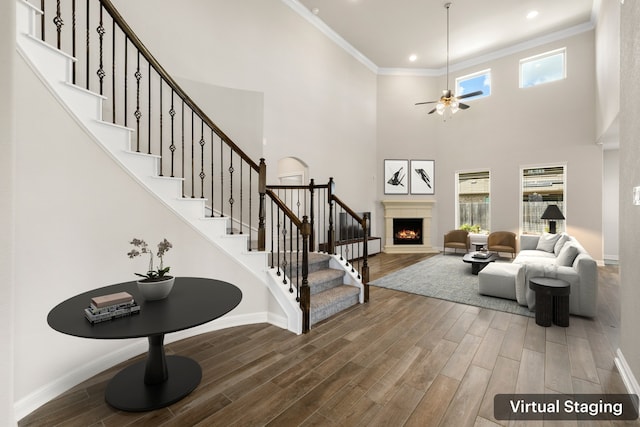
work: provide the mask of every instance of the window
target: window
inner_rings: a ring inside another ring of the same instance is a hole
[[[456,174],[457,186],[457,227],[468,225],[472,227],[478,226],[474,231],[490,231],[490,171],[477,171],[475,172],[460,172]]]
[[[491,93],[491,70],[487,69],[479,72],[456,78],[456,85],[455,94],[459,96],[481,90],[483,94],[471,97],[465,99],[465,102],[469,100],[481,98],[489,96]]]
[[[521,213],[521,229],[523,234],[541,234],[548,231],[549,224],[547,220],[540,219],[548,204],[556,204],[566,218],[565,199],[566,165],[557,165],[539,167],[523,168],[521,175]],[[565,221],[557,221],[556,226],[557,234],[565,230]]]
[[[526,58],[520,60],[520,88],[530,87],[566,78],[566,49],[562,48],[557,50]]]

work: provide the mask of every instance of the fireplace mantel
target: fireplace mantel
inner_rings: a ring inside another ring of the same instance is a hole
[[[437,253],[438,251],[431,246],[431,236],[430,238],[432,210],[436,200],[381,200],[384,207],[385,229],[384,253]],[[423,218],[423,228],[422,232],[423,238],[423,243],[418,245],[405,244],[401,245],[394,245],[393,238],[393,218]]]

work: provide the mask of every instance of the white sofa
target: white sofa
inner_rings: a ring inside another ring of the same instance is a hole
[[[571,285],[570,302],[570,314],[588,317],[595,317],[597,308],[598,276],[597,263],[586,251],[575,238],[563,233],[558,235],[545,234],[541,236],[535,235],[520,235],[520,250],[510,267],[501,266],[500,263],[493,263],[489,265],[479,273],[479,292],[483,294],[504,297],[511,292],[504,292],[505,282],[505,275],[514,277],[509,282],[511,286],[515,286],[516,300],[522,305],[526,305],[532,311],[535,307],[535,292],[528,288],[529,279],[533,277],[553,277],[567,281]]]

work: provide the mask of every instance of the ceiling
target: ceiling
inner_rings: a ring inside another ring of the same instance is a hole
[[[444,5],[448,0],[290,0],[297,4],[299,12],[326,32],[372,68],[378,71],[401,69],[417,71],[421,70],[441,73],[446,65],[446,9]],[[451,0],[450,12],[450,64],[470,61],[475,58],[495,54],[521,44],[528,45],[541,38],[546,41],[556,33],[563,36],[593,28],[592,17],[600,0]],[[539,13],[534,19],[527,19],[527,14],[534,9]],[[413,63],[408,59],[413,53],[418,57]]]

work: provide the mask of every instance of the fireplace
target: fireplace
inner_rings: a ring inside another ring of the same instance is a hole
[[[393,218],[393,241],[394,245],[422,245],[423,241],[423,218]]]
[[[439,251],[431,246],[431,226],[432,208],[435,204],[435,200],[422,200],[383,200],[385,227],[384,252],[389,253],[436,253]]]

